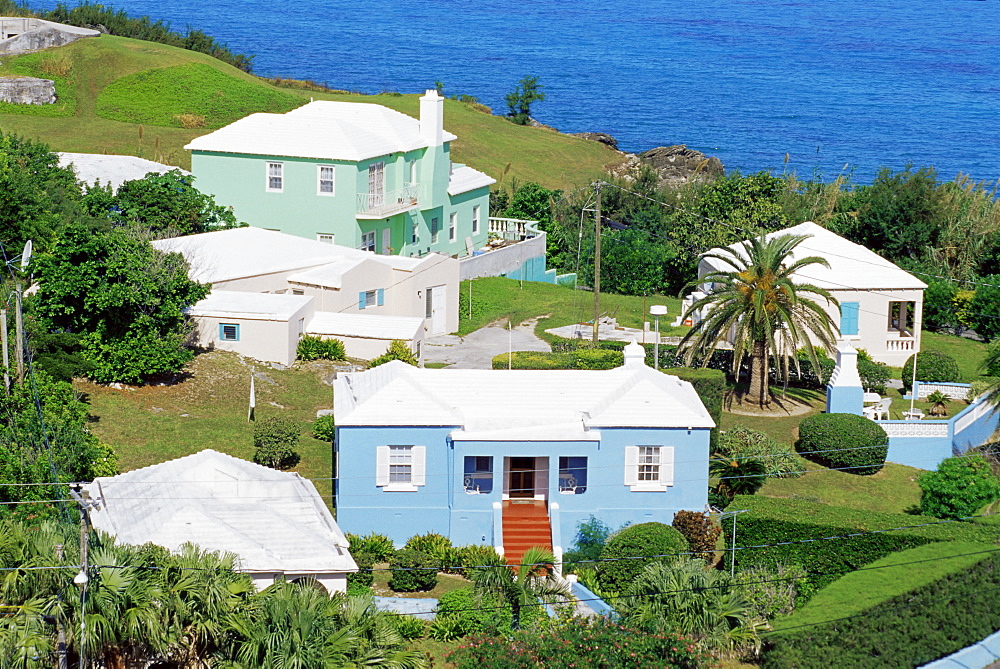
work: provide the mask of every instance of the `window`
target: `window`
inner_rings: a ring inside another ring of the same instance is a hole
[[[586,491],[587,475],[587,457],[559,457],[559,492],[563,494],[581,494]]]
[[[440,229],[440,222],[438,217],[432,217],[431,220],[430,231],[431,229],[431,243],[435,245],[438,241]]]
[[[404,445],[377,446],[376,453],[376,485],[387,491],[415,491],[417,487],[425,485],[425,464],[426,450],[424,446]]]
[[[384,289],[373,289],[375,290],[361,291],[359,294],[359,300],[358,305],[359,309],[364,309],[368,307],[379,306],[383,306],[384,302]]]
[[[335,244],[335,235],[331,233],[317,233],[316,237],[317,241],[324,243],[331,244]]]
[[[472,233],[477,234],[480,229],[480,206],[476,204],[473,208],[472,223]]]
[[[368,202],[369,210],[384,206],[384,162],[378,162],[369,165],[369,191]]]
[[[841,302],[840,307],[841,312],[840,327],[839,329],[842,336],[854,336],[858,335],[858,326],[859,302]]]
[[[228,324],[222,323],[219,327],[219,339],[223,341],[240,341],[239,324]]]
[[[674,448],[669,446],[649,445],[625,447],[625,485],[630,486],[633,491],[665,491],[667,487],[673,485]]]
[[[411,244],[417,244],[419,240],[419,224],[413,221],[411,231]]]
[[[407,162],[408,169],[407,170],[409,183],[414,184],[417,182],[417,164],[416,159],[409,159]]]
[[[267,173],[266,190],[270,192],[283,192],[283,163],[277,162],[267,162]]]
[[[301,317],[298,321],[298,337],[301,339],[305,334],[305,319]]]
[[[915,303],[903,301],[893,301],[889,303],[888,326],[888,331],[898,331],[901,336],[912,336],[914,328],[914,321]]]
[[[464,475],[463,486],[466,493],[473,494],[487,494],[493,491],[493,458],[489,456],[465,456],[464,461]]]
[[[453,243],[456,239],[457,229],[457,219],[458,215],[457,212],[451,212],[449,219],[449,241]]]
[[[293,288],[291,291],[292,296],[293,295],[304,295],[304,290],[302,289],[297,289]]]
[[[361,250],[372,252],[374,253],[376,249],[376,235],[375,231],[370,231],[362,234]]]
[[[335,183],[334,178],[335,170],[334,166],[320,165],[317,168],[317,194],[335,196]]]

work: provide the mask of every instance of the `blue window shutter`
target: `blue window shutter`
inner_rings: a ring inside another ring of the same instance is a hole
[[[359,291],[359,301],[358,303],[359,309],[366,309],[366,295],[365,291]]]
[[[841,314],[840,331],[841,335],[857,335],[859,330],[859,302],[842,302],[840,306],[841,310]]]
[[[384,302],[384,290],[380,288],[377,291],[377,306],[383,306]]]

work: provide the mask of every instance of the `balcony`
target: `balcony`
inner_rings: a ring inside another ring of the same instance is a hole
[[[382,219],[418,208],[418,183],[406,183],[404,187],[396,190],[370,193],[357,193],[357,212],[356,217],[360,219]]]

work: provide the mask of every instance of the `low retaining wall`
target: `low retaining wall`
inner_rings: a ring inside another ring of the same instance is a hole
[[[984,669],[1000,659],[1000,630],[977,643],[953,654],[924,665],[919,669]]]
[[[525,273],[523,277],[511,277],[531,281],[544,280],[545,267],[546,239],[545,233],[541,233],[536,236],[501,248],[460,259],[460,280],[467,280],[484,277],[507,276],[517,273]],[[540,258],[541,269],[540,277],[534,265],[538,264]]]
[[[982,395],[965,409],[949,419],[943,420],[878,421],[889,437],[888,461],[909,466],[930,470],[935,469],[941,461],[954,455],[960,455],[975,447],[987,442],[996,430],[1000,421],[1000,411],[993,411],[994,406],[986,402],[986,396]]]
[[[951,399],[960,400],[964,400],[967,398],[970,384],[964,383],[926,382],[917,381],[916,385],[917,399],[925,399],[935,392],[941,392]]]

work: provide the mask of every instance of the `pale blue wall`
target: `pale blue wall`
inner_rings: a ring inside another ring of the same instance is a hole
[[[451,442],[448,437],[453,427],[338,427],[336,446],[338,450],[337,522],[345,532],[364,534],[373,531],[389,535],[398,545],[413,535],[433,531],[449,536],[456,545],[493,543],[492,503],[503,499],[503,457],[549,457],[548,500],[560,505],[560,526],[564,548],[572,546],[578,523],[594,515],[612,527],[650,521],[670,523],[676,510],[702,510],[707,502],[709,430],[705,429],[649,429],[617,428],[600,430],[602,441],[558,442]],[[391,444],[426,445],[426,484],[416,492],[385,492],[375,485],[376,447]],[[624,483],[624,450],[626,446],[662,444],[675,447],[674,485],[665,492],[632,492]],[[486,494],[467,494],[463,488],[465,456],[493,456],[493,492]],[[558,457],[587,457],[587,491],[581,494],[563,494],[558,491]]]

